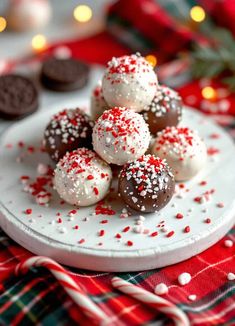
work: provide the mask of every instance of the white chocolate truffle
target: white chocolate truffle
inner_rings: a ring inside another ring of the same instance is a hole
[[[206,147],[204,143],[199,136],[197,132],[190,129],[186,127],[168,127],[161,131],[158,135],[152,147],[152,153],[155,155],[167,160],[168,163],[171,167],[175,176],[175,179],[179,181],[184,181],[189,179],[196,175],[204,166],[206,162],[207,158],[207,151]]]
[[[102,82],[102,89],[105,100],[110,107],[127,107],[137,112],[146,110],[152,101],[155,94],[158,83],[157,77],[152,66],[142,56],[133,54],[129,56],[123,56],[118,58],[114,58],[108,63],[108,67],[104,75]]]
[[[111,168],[104,161],[99,158],[97,154],[92,151],[85,148],[80,148],[72,152],[66,154],[58,163],[55,170],[54,184],[55,188],[62,199],[66,201],[67,203],[78,206],[88,206],[96,203],[103,199],[107,194],[110,187],[112,176]]]
[[[28,0],[24,1],[14,1],[10,2],[8,10],[7,15],[9,26],[13,29],[17,31],[22,31],[34,29],[44,26],[48,23],[51,17],[51,8],[50,4],[48,0]]]
[[[134,161],[144,154],[148,148],[150,140],[150,134],[146,123],[141,115],[133,111],[126,108],[116,108],[118,107],[105,111],[102,115],[96,122],[93,131],[92,137],[94,150],[98,153],[100,157],[104,159],[106,162],[121,165]]]
[[[102,115],[105,110],[109,109],[109,108],[103,96],[101,85],[98,84],[94,89],[92,92],[91,98],[90,109],[90,115],[92,119],[93,120],[95,121],[96,120]]]

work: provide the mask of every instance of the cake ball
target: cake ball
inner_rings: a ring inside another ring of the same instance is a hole
[[[98,119],[102,114],[105,110],[109,109],[109,108],[103,96],[102,89],[100,84],[98,84],[94,89],[92,92],[91,99],[90,111],[91,117],[94,121]]]
[[[182,115],[182,100],[178,93],[172,89],[168,87],[163,85],[158,85],[156,93],[147,111],[143,113],[144,119],[148,123],[150,132],[155,135],[158,132],[162,130],[168,126],[177,126],[181,119]]]
[[[204,143],[199,136],[197,132],[190,129],[186,127],[168,127],[161,131],[158,135],[153,145],[152,149],[152,153],[162,158],[165,158],[172,169],[176,180],[183,181],[190,179],[194,176],[202,169],[206,162],[207,158],[207,151],[206,147]]]
[[[54,186],[61,198],[70,204],[78,206],[88,206],[96,203],[103,199],[107,194],[109,190],[112,178],[112,174],[111,169],[108,164],[98,157],[98,155],[92,151],[85,148],[80,148],[76,150],[66,154],[57,164],[54,177]]]
[[[162,159],[149,154],[150,155],[145,155],[134,161],[124,166],[119,178],[119,192],[121,197],[128,206],[135,210],[145,212],[153,212],[161,209],[169,202],[173,195],[175,186],[174,177],[170,169],[165,160]]]
[[[137,112],[147,109],[154,97],[158,83],[156,74],[152,66],[141,56],[137,54],[135,54],[128,56],[128,55],[117,58],[114,58],[109,62],[102,81],[102,89],[105,100],[110,107],[116,106],[121,107],[127,107]]]
[[[47,0],[26,0],[22,1],[16,0],[9,1],[9,6],[7,11],[7,15],[9,26],[13,29],[17,31],[28,31],[42,27],[46,25],[49,21],[52,15],[52,12],[50,2]]]
[[[150,134],[146,123],[141,115],[133,111],[126,108],[115,107],[115,108],[105,111],[96,122],[93,131],[92,137],[94,150],[107,162],[119,165],[123,165],[126,163],[131,162],[143,155],[148,148],[150,140]]]
[[[56,162],[65,155],[65,153],[81,147],[92,148],[92,131],[94,123],[90,119],[81,109],[78,108],[74,109],[66,109],[54,115],[47,126],[44,133],[44,138],[43,143],[46,151],[52,159]]]

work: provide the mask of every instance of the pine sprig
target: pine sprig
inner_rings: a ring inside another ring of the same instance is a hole
[[[222,73],[226,72],[229,76],[221,80],[228,85],[232,90],[235,90],[235,40],[232,35],[229,31],[225,29],[218,28],[212,31],[211,38],[212,41],[210,45],[197,45],[194,49],[192,53],[192,73],[195,78],[199,78],[206,77],[210,78],[217,77]]]

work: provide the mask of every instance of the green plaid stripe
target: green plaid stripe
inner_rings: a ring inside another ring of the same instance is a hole
[[[107,22],[108,26],[111,26],[110,31],[114,36],[118,38],[125,44],[129,44],[129,42],[131,42],[133,51],[139,51],[142,53],[146,53],[154,49],[155,45],[148,39],[142,36],[140,32],[133,26],[128,22],[124,20],[120,17],[116,15],[112,14],[110,14],[107,18]]]
[[[156,270],[152,270],[139,273],[123,273],[115,274],[118,276],[129,282],[130,282],[136,285],[142,284],[146,279],[152,275],[153,275],[157,272],[161,270],[159,269],[154,269]]]
[[[200,1],[192,0],[155,0],[158,4],[168,12],[170,16],[174,17],[180,24],[185,24],[187,25],[190,19],[190,10],[193,6],[198,5],[200,5]],[[212,34],[214,27],[215,27],[212,20],[210,16],[207,15],[207,19],[201,24],[198,27],[200,31],[201,32],[208,37]]]
[[[3,309],[0,315],[0,325],[10,325],[16,322],[15,318],[19,318],[16,325],[36,325],[39,321],[43,325],[76,325],[76,322],[70,317],[68,308],[72,303],[65,292],[50,274],[44,269],[39,268],[36,273],[33,271],[29,273],[17,282],[16,281],[15,276],[6,281],[3,285],[6,290],[0,296],[0,309]],[[65,306],[62,304],[66,302]]]
[[[233,301],[235,300],[235,286],[233,282],[229,282],[217,289],[218,294],[219,292],[219,297],[215,296],[213,301],[213,294],[211,293],[206,296],[201,300],[199,300],[196,302],[192,304],[188,305],[182,304],[178,306],[183,309],[186,312],[196,314],[201,314],[202,312],[206,312],[211,310],[221,303],[225,300],[230,299]]]
[[[0,309],[6,305],[9,305],[4,309],[0,315],[0,325],[33,325],[37,324],[49,326],[54,325],[64,326],[67,325],[77,325],[79,320],[81,325],[87,325],[87,323],[80,322],[80,319],[76,319],[71,313],[72,309],[77,310],[78,308],[74,305],[65,292],[50,273],[42,268],[37,268],[37,270],[33,270],[19,279],[13,276],[3,283],[2,293],[0,296]],[[235,283],[226,281],[223,285],[209,293],[201,299],[194,302],[179,304],[179,307],[194,318],[200,318],[205,315],[205,319],[216,311],[221,304],[226,301],[228,306],[234,303],[235,297]],[[152,292],[152,283],[148,281],[156,274],[160,275],[164,269],[149,271],[138,273],[118,273],[119,276],[134,284],[140,285],[150,289]],[[104,305],[108,307],[110,303],[113,299],[120,300],[119,292],[110,290],[105,293],[101,292],[95,295],[90,294],[90,298],[100,306]],[[166,321],[162,315],[158,315],[147,320],[145,325],[158,325],[157,319],[162,324]],[[72,268],[73,271],[83,275],[94,277],[97,273],[81,271]],[[227,235],[227,238],[233,239],[235,231],[233,228]],[[233,318],[222,325],[233,325],[234,319]],[[108,283],[113,274],[104,277]],[[6,241],[3,233],[0,233],[0,237]],[[15,242],[9,240],[12,246]],[[15,323],[18,317],[18,322],[14,324]]]
[[[194,6],[198,4],[198,1],[192,0],[157,0],[156,2],[161,5],[161,7],[165,9],[170,15],[182,21],[184,21],[188,20],[189,16],[190,9]]]

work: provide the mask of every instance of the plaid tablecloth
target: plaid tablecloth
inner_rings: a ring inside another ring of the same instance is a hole
[[[166,283],[169,287],[169,293],[165,297],[174,303],[188,314],[192,325],[235,325],[235,286],[234,281],[227,281],[227,272],[235,271],[235,257],[234,248],[225,248],[224,239],[230,239],[235,241],[235,229],[232,229],[225,238],[211,248],[197,256],[179,264],[160,269],[135,273],[118,273],[120,277],[153,292],[154,287],[160,282]],[[33,325],[37,324],[46,325],[87,325],[91,323],[79,310],[51,274],[43,268],[37,268],[23,277],[16,277],[12,274],[15,266],[20,261],[33,255],[0,232],[0,248],[1,270],[0,277],[1,281],[0,294],[0,325]],[[88,295],[108,316],[112,317],[112,325],[160,325],[167,323],[167,319],[162,315],[135,300],[128,297],[113,289],[110,281],[114,274],[108,273],[95,273],[70,268],[70,274],[77,283],[86,291]],[[192,281],[184,287],[179,286],[177,280],[178,275],[186,271],[192,274]],[[194,302],[189,301],[188,296],[192,294],[196,294],[197,298]]]
[[[134,273],[115,273],[120,277],[151,292],[158,283],[162,282],[169,286],[169,293],[164,297],[174,303],[187,314],[192,325],[235,325],[235,281],[228,281],[227,276],[229,272],[235,273],[235,245],[227,248],[224,244],[225,239],[235,240],[235,227],[224,238],[215,245],[199,255],[181,263],[164,268]],[[91,321],[82,313],[49,271],[44,268],[33,269],[27,274],[23,276],[15,276],[14,271],[18,263],[33,255],[9,238],[4,232],[0,230],[0,325],[76,325],[92,325]],[[158,325],[169,324],[169,320],[163,315],[143,304],[113,289],[111,285],[112,273],[98,273],[68,268],[70,275],[80,286],[91,300],[97,304],[110,318],[110,325]],[[101,34],[79,42],[74,41],[62,43],[70,48],[74,56],[92,62],[105,63],[111,56],[125,54],[130,50],[115,41],[110,35],[105,32]],[[192,82],[184,68],[181,80],[188,80],[187,85],[179,87],[178,73],[172,76],[162,70],[158,71],[164,82],[175,82],[182,94],[187,104],[187,97],[193,93],[199,86],[198,82]],[[230,115],[223,116],[219,120],[235,139],[235,119]],[[192,278],[191,282],[183,287],[178,285],[177,276],[185,271],[191,274]],[[189,295],[196,295],[195,301],[189,301]],[[58,44],[50,48],[48,52],[52,51]],[[172,64],[172,72],[176,65]],[[196,102],[197,107],[200,107],[200,103]],[[216,114],[215,119],[219,118]],[[92,51],[95,47],[96,51]]]

